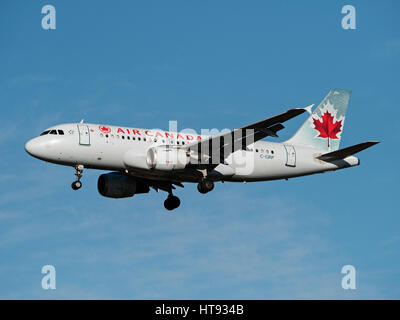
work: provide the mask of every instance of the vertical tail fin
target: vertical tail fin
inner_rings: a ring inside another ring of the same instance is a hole
[[[336,89],[332,89],[320,104],[316,108],[295,134],[285,143],[306,145],[323,150],[330,150],[334,151],[339,149],[340,142],[350,94],[350,90]]]

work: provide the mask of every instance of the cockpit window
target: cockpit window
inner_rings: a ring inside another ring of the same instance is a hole
[[[57,135],[64,135],[64,131],[59,129],[55,130],[55,129],[51,130],[47,130],[40,134],[41,136],[49,134],[55,135],[59,134]]]

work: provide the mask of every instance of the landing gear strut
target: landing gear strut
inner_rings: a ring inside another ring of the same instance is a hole
[[[168,196],[166,200],[164,202],[164,207],[168,210],[173,210],[179,207],[180,203],[180,199],[172,194],[172,191],[170,191]]]
[[[77,190],[81,188],[82,186],[82,182],[80,180],[81,176],[82,178],[82,173],[84,169],[84,166],[82,165],[76,165],[75,167],[75,171],[76,171],[75,175],[77,178],[77,180],[72,183],[71,186],[73,190]]]
[[[203,194],[205,194],[213,190],[214,186],[214,182],[212,180],[204,179],[198,184],[198,186],[197,187],[199,192]]]

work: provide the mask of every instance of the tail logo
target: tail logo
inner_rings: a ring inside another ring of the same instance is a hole
[[[328,149],[330,146],[330,139],[340,139],[340,134],[342,130],[343,121],[344,117],[340,120],[338,119],[334,123],[336,116],[331,113],[327,108],[332,105],[328,103],[325,110],[321,112],[321,117],[312,118],[313,121],[314,129],[318,131],[318,135],[316,137],[328,139]]]

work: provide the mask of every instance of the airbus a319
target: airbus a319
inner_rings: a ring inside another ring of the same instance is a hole
[[[290,109],[283,113],[227,132],[212,136],[189,134],[184,133],[87,123],[73,123],[61,124],[48,128],[39,136],[28,141],[25,146],[26,151],[35,158],[52,163],[74,167],[76,179],[72,184],[72,189],[77,190],[82,187],[82,174],[84,169],[96,169],[112,171],[98,177],[98,191],[103,196],[113,198],[131,197],[137,194],[149,193],[150,189],[167,191],[168,195],[164,203],[165,209],[172,210],[180,206],[180,199],[172,193],[178,187],[183,187],[183,183],[197,183],[198,191],[203,194],[213,191],[216,182],[252,182],[291,178],[336,170],[359,165],[361,161],[353,155],[379,142],[370,141],[339,149],[350,94],[349,90],[333,89],[312,112],[312,107]],[[291,138],[283,142],[262,141],[267,137],[277,137],[277,132],[284,128],[283,123],[305,112],[311,113],[308,118]]]

